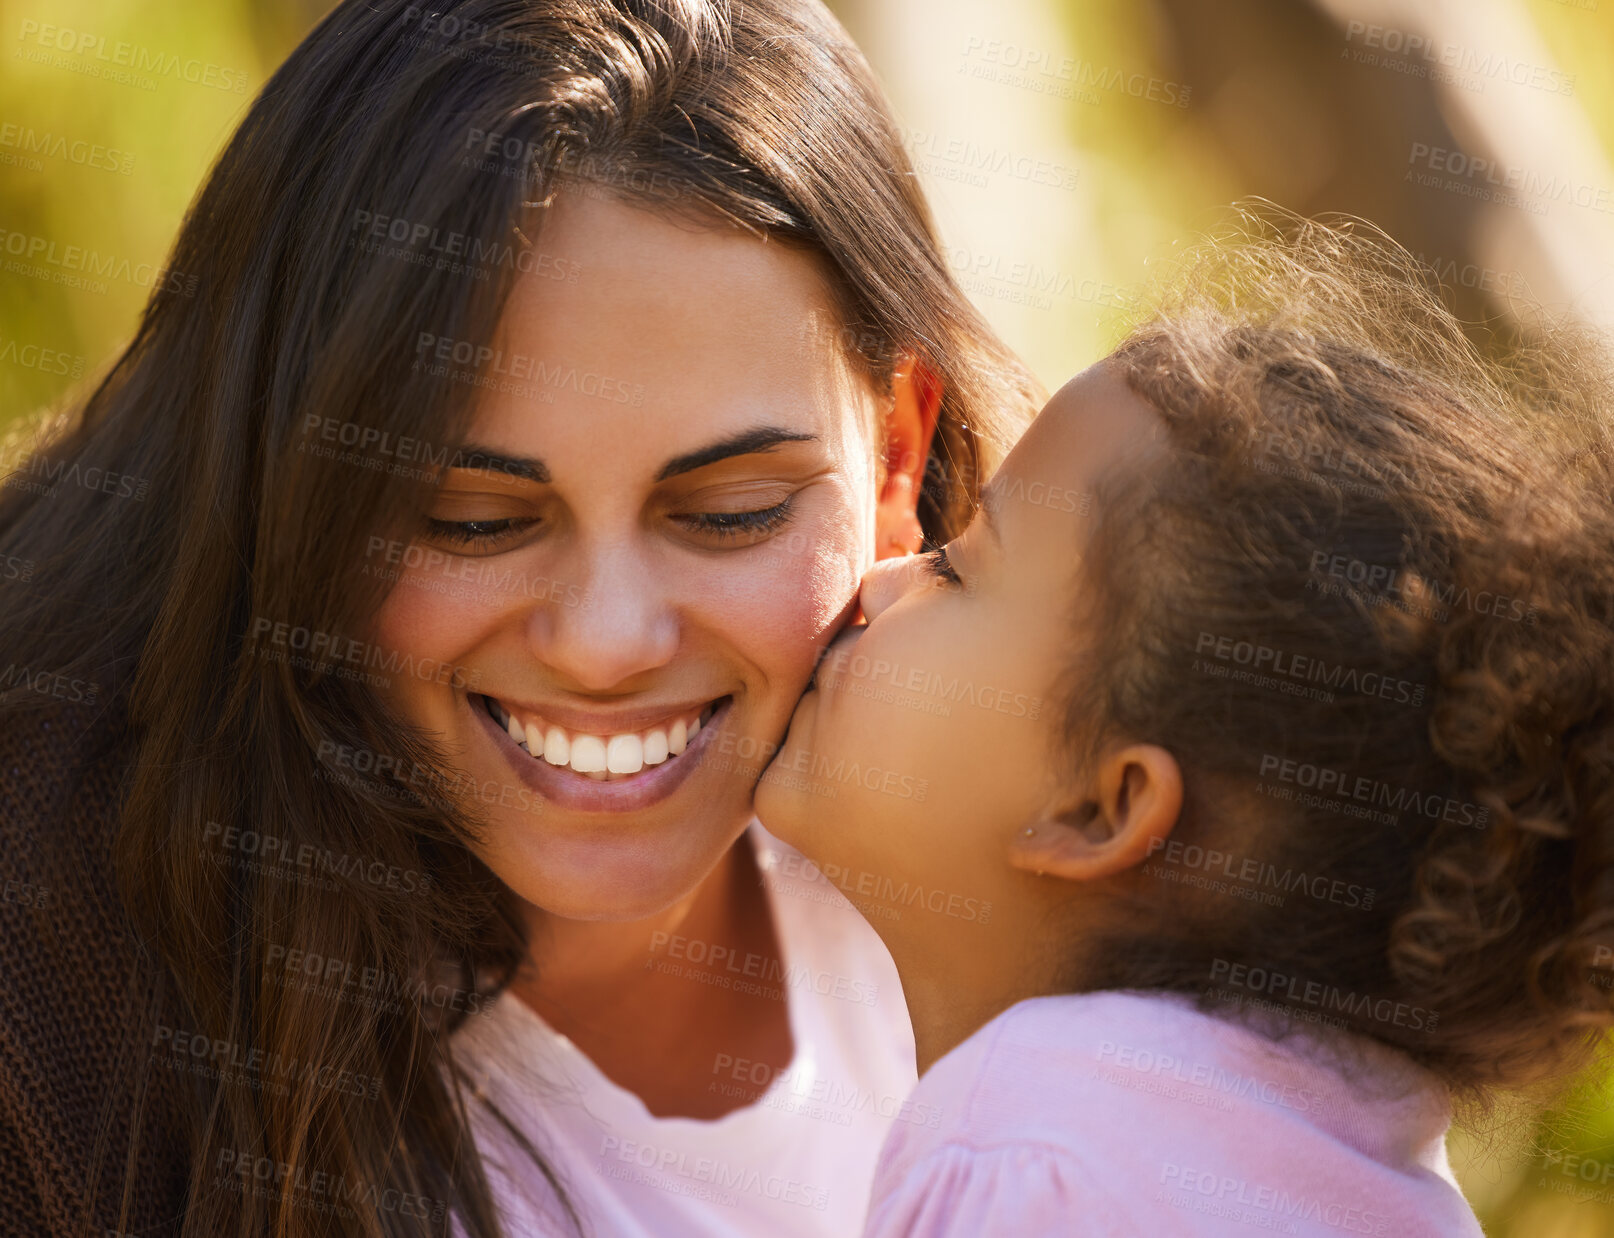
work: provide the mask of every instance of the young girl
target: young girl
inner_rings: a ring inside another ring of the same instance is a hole
[[[983,493],[982,512],[962,536],[922,559],[882,563],[863,582],[866,624],[830,646],[758,797],[759,816],[849,894],[893,952],[915,1027],[922,1080],[883,1149],[865,1235],[945,1235],[1480,1234],[1443,1149],[1453,1101],[1563,1078],[1614,1020],[1614,515],[1596,418],[1575,418],[1598,395],[1581,372],[1576,400],[1480,359],[1414,273],[1379,245],[1312,227],[1285,243],[1255,241],[1225,252],[1189,295],[1056,395]]]

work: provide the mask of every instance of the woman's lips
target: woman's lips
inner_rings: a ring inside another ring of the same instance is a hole
[[[647,765],[637,773],[607,781],[532,757],[490,713],[480,697],[473,693],[466,698],[468,711],[498,750],[518,782],[557,807],[580,812],[609,813],[629,812],[648,807],[670,796],[692,774],[712,741],[711,737],[726,721],[733,697],[723,697],[681,754],[656,765]]]

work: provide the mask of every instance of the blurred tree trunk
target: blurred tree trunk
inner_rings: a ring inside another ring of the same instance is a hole
[[[1193,86],[1195,101],[1247,190],[1307,216],[1340,211],[1371,220],[1415,254],[1452,269],[1486,265],[1475,243],[1479,204],[1465,196],[1430,191],[1405,180],[1414,143],[1453,150],[1463,146],[1444,120],[1436,86],[1424,78],[1362,65],[1350,59],[1345,26],[1310,4],[1293,0],[1155,0],[1168,26],[1182,75]],[[1500,309],[1487,291],[1458,282],[1452,289],[1454,306],[1464,319],[1488,318]]]
[[[1596,325],[1614,328],[1614,228],[1571,202],[1529,200],[1527,209],[1417,182],[1429,164],[1412,153],[1445,149],[1498,166],[1610,190],[1609,171],[1578,106],[1566,96],[1452,68],[1468,85],[1441,84],[1441,60],[1386,50],[1410,35],[1423,35],[1435,46],[1551,71],[1551,60],[1524,11],[1512,0],[1450,8],[1413,0],[1154,0],[1195,101],[1247,189],[1306,215],[1336,210],[1367,218],[1437,268],[1461,317],[1474,322],[1505,317],[1509,294],[1539,300],[1555,311],[1573,310]],[[1363,35],[1363,26],[1394,32],[1375,49]],[[1460,188],[1503,188],[1488,181],[1455,177]],[[1540,119],[1523,134],[1511,120],[1527,112]]]

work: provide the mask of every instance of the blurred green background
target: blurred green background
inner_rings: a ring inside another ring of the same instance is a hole
[[[1229,201],[1257,194],[1304,214],[1341,211],[1371,219],[1436,268],[1465,320],[1505,320],[1520,299],[1614,330],[1614,0],[831,0],[885,82],[943,231],[950,261],[973,299],[1051,389],[1104,353],[1121,329],[1131,291],[1176,246],[1224,220]],[[194,190],[265,78],[330,5],[324,0],[0,0],[0,430],[91,383],[127,339]],[[1614,1073],[1599,1069],[1546,1115],[1506,1110],[1469,1118],[1450,1144],[1455,1167],[1489,1234],[1504,1238],[1587,1238],[1614,1234]],[[93,251],[109,277],[61,281],[62,264],[36,260],[47,245]],[[169,68],[143,73],[119,65],[132,59]]]

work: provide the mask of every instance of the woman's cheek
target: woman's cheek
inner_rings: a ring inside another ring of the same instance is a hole
[[[861,539],[856,529],[825,520],[810,526],[799,524],[758,545],[713,559],[699,595],[709,621],[725,630],[728,639],[757,665],[802,664],[799,677],[803,686],[817,651],[844,619],[857,592]]]
[[[388,649],[397,649],[415,655],[457,663],[463,652],[474,647],[484,627],[512,602],[507,598],[455,585],[421,569],[405,569],[377,612],[374,624],[377,643]]]
[[[370,638],[380,650],[454,667],[464,667],[490,615],[497,612],[455,591],[436,587],[436,578],[408,568],[402,572],[369,624]],[[452,711],[453,692],[432,678],[392,675],[389,696],[418,723],[441,728]]]

